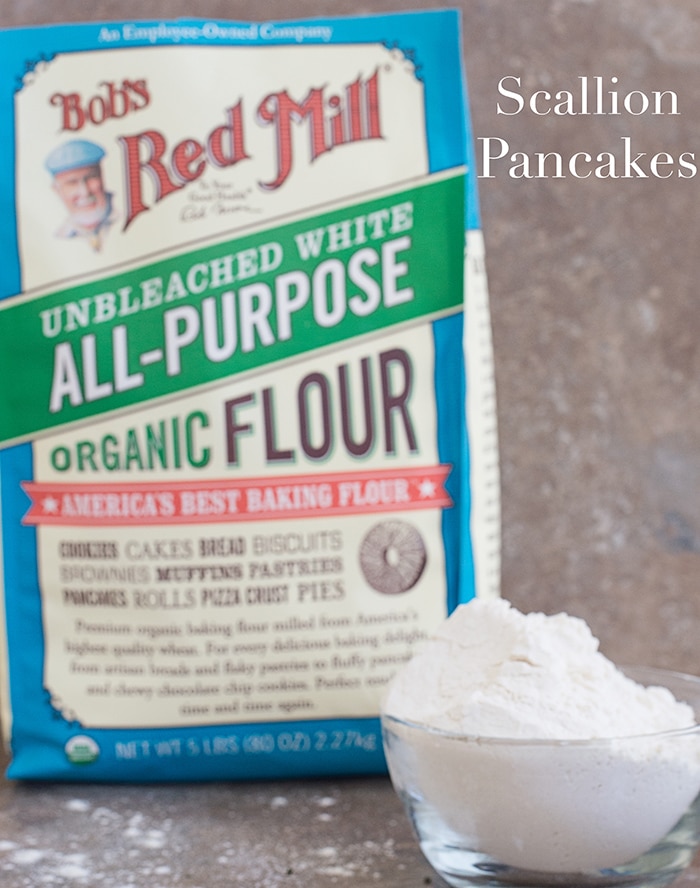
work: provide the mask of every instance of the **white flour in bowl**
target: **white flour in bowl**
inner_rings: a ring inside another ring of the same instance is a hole
[[[576,872],[624,864],[648,850],[672,828],[700,791],[700,737],[691,705],[677,701],[667,688],[642,686],[629,678],[598,651],[598,642],[582,620],[565,615],[521,614],[504,600],[476,601],[459,608],[392,681],[382,706],[385,715],[426,726],[428,731],[392,723],[388,728],[398,739],[387,748],[392,775],[399,791],[417,793],[468,846],[507,864],[539,871]]]
[[[562,613],[551,617],[541,613],[521,614],[504,599],[476,601],[460,606],[393,681],[386,696],[385,711],[394,716],[444,730],[485,737],[567,739],[609,738],[656,732],[690,726],[696,721],[691,707],[675,700],[667,689],[646,688],[630,680],[598,650],[598,642],[584,621]]]

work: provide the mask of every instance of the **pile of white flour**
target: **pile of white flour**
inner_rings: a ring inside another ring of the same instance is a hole
[[[573,739],[612,738],[658,732],[694,725],[695,719],[692,707],[678,702],[666,688],[646,688],[630,680],[598,650],[599,643],[583,620],[564,614],[549,616],[539,613],[522,614],[503,599],[475,600],[458,608],[433,637],[394,679],[385,698],[384,711],[394,716],[437,728],[482,737]]]
[[[631,680],[598,651],[598,642],[582,620],[565,615],[521,614],[505,600],[475,600],[458,608],[393,680],[385,696],[382,713],[404,721],[385,720],[385,747],[393,783],[409,805],[426,855],[433,863],[441,848],[459,845],[513,867],[545,872],[578,873],[626,864],[651,848],[671,830],[700,792],[700,735],[692,706],[676,700],[667,688],[642,686]],[[413,728],[403,722],[418,723],[436,731]]]

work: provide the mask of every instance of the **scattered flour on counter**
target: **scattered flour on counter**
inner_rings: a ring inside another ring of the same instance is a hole
[[[32,884],[52,884],[61,885],[68,884],[91,885],[96,884],[96,875],[91,868],[88,856],[82,853],[63,854],[48,849],[32,848],[15,849],[8,857],[3,868],[7,871],[25,870],[31,873]]]
[[[19,849],[12,854],[10,858],[12,863],[21,866],[34,866],[45,857],[47,852],[39,849]]]
[[[101,825],[106,826],[115,825],[121,822],[122,816],[117,812],[109,808],[102,806],[98,806],[92,811],[91,818]]]
[[[358,865],[345,862],[340,863],[338,849],[334,847],[325,847],[317,849],[316,854],[326,861],[320,866],[315,868],[315,872],[335,878],[349,878],[357,876]]]
[[[85,854],[79,854],[66,855],[56,868],[57,875],[70,880],[88,880],[92,875],[88,859]]]
[[[192,807],[183,812],[181,799],[167,792],[127,791],[128,802],[117,791],[114,806],[101,804],[105,794],[77,796],[47,790],[45,803],[51,814],[28,826],[22,841],[0,840],[0,888],[212,888],[215,884],[232,888],[308,888],[309,884],[330,887],[375,883],[398,864],[393,841],[338,841],[338,830],[316,822],[319,818],[337,819],[346,809],[345,795],[354,795],[354,789],[317,791],[312,785],[305,789],[292,788],[283,795],[267,791],[260,793],[259,812],[266,829],[250,814],[250,801],[241,809],[234,793],[221,793],[218,802],[202,807],[202,827],[191,825]],[[287,827],[291,817],[299,817],[311,827],[302,836]]]
[[[162,829],[148,828],[144,828],[144,815],[140,813],[133,816],[129,821],[128,826],[124,833],[127,838],[133,839],[136,844],[143,848],[158,850],[165,846],[167,839],[166,831]]]
[[[91,806],[89,802],[85,800],[76,798],[68,801],[65,803],[64,808],[69,811],[84,813],[90,810]]]
[[[357,876],[357,869],[354,865],[344,866],[334,865],[336,866],[325,866],[318,869],[317,872],[335,878],[351,878]]]
[[[170,864],[170,856],[176,848],[169,840],[173,824],[172,818],[157,818],[138,812],[127,817],[106,807],[93,808],[90,803],[82,799],[73,798],[63,802],[60,807],[61,829],[66,842],[61,850],[41,845],[39,841],[28,841],[25,846],[8,840],[0,843],[0,884],[8,884],[11,874],[22,882],[11,881],[12,888],[19,885],[46,886],[53,888],[131,888],[146,884],[151,888],[171,888],[182,883],[181,874],[175,872]],[[85,847],[81,822],[92,821],[104,836],[96,847]]]

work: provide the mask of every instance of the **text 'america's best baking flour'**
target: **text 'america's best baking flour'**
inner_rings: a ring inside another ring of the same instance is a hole
[[[0,120],[7,137],[0,146],[3,263],[0,267],[0,481],[6,661],[3,724],[12,749],[11,777],[104,780],[209,779],[365,772],[384,769],[378,718],[379,696],[394,672],[456,604],[498,590],[498,488],[487,297],[460,47],[460,18],[450,11],[284,24],[191,21],[81,24],[1,32]]]

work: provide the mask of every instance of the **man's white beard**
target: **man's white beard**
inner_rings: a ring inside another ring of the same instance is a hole
[[[96,228],[108,217],[110,209],[108,201],[107,203],[82,210],[72,213],[72,217],[76,225],[82,228],[90,230]]]

